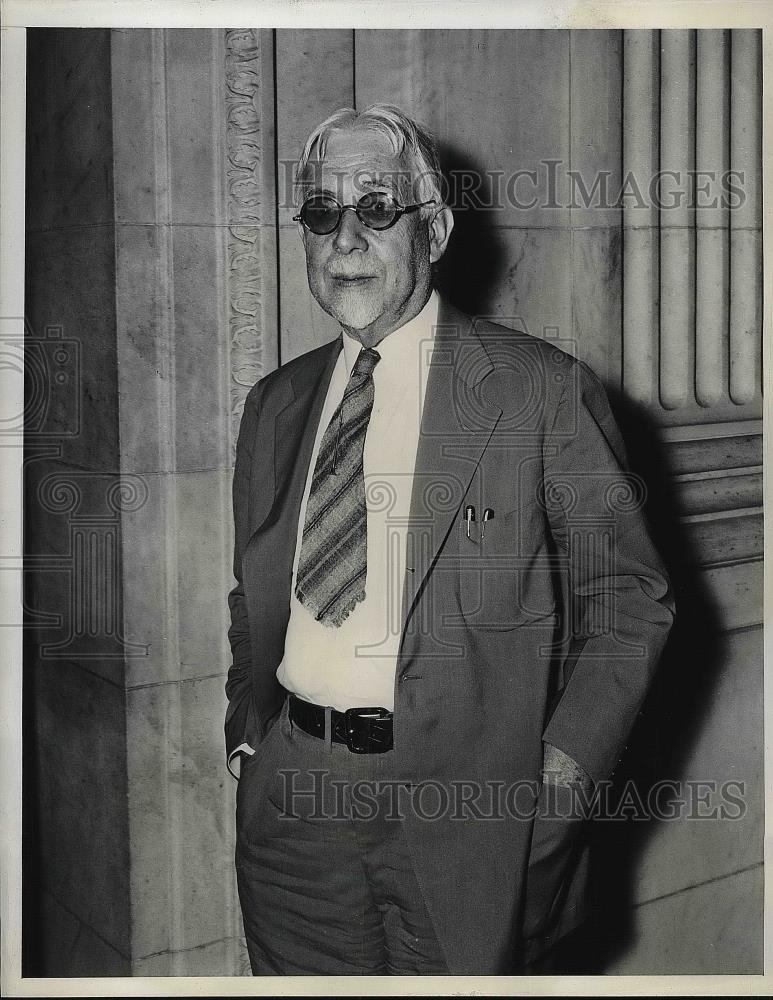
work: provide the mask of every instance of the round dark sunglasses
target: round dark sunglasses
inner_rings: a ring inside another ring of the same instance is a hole
[[[400,206],[389,193],[379,192],[369,192],[362,196],[356,205],[341,205],[333,196],[323,195],[311,195],[303,204],[298,215],[293,217],[293,221],[299,221],[315,235],[327,235],[333,233],[339,226],[345,209],[352,208],[362,224],[374,230],[386,230],[395,224],[402,215],[433,203],[434,199],[409,206]]]

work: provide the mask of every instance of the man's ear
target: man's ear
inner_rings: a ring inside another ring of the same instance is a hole
[[[430,263],[436,263],[444,253],[454,225],[453,213],[448,207],[444,206],[434,214],[434,216],[429,223]]]

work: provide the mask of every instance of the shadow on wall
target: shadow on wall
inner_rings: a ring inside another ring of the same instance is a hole
[[[660,782],[679,780],[714,696],[722,655],[718,608],[701,579],[698,556],[679,521],[679,501],[675,494],[667,450],[660,439],[658,429],[646,412],[618,393],[608,389],[610,402],[626,443],[629,468],[647,483],[648,497],[645,510],[652,537],[668,569],[677,606],[675,622],[651,688],[634,726],[625,752],[612,778],[611,804],[629,802],[628,815],[641,815],[640,801],[647,816],[649,791]],[[640,859],[661,821],[655,818],[642,821],[598,822],[591,825],[590,888],[593,900],[593,921],[573,934],[550,958],[545,972],[580,975],[604,973],[609,965],[633,944],[633,905]],[[630,800],[630,787],[637,789],[638,799]],[[667,806],[668,796],[660,796],[660,807]]]
[[[662,554],[671,577],[677,608],[676,620],[654,682],[631,737],[628,751],[615,775],[618,786],[631,779],[645,794],[657,782],[679,779],[714,698],[722,656],[719,611],[699,572],[699,553],[693,548],[679,521],[679,508],[666,450],[659,441],[657,429],[641,408],[610,392],[610,399],[628,447],[630,467],[648,484],[648,502],[646,510],[654,542]],[[610,959],[625,946],[630,929],[621,919],[617,929],[611,916],[627,904],[633,889],[632,876],[638,859],[657,821],[643,824],[628,824],[617,833],[612,823],[597,831],[596,859],[606,858],[607,876],[598,878],[600,912],[609,911],[610,920],[600,923],[601,939]]]
[[[646,807],[648,791],[661,780],[678,780],[713,697],[722,655],[718,611],[698,572],[698,558],[679,520],[679,502],[674,490],[668,454],[657,426],[645,410],[607,386],[610,403],[625,440],[630,470],[644,480],[649,491],[645,511],[653,539],[670,573],[678,613],[654,681],[628,743],[627,749],[615,772],[609,798],[612,803],[619,801],[626,785],[632,781]],[[593,823],[590,832],[590,887],[593,900],[593,920],[568,936],[529,971],[539,974],[603,974],[606,968],[633,943],[633,906],[638,863],[659,821]],[[508,265],[506,250],[486,211],[455,210],[455,226],[449,246],[434,275],[439,291],[466,313],[489,315],[493,289],[499,284]],[[479,165],[461,157],[448,146],[440,151],[445,172],[484,173]],[[483,204],[490,193],[483,189],[478,193]]]
[[[482,183],[479,191],[464,193],[461,189],[462,183],[449,181],[450,203],[454,211],[454,227],[446,252],[434,271],[434,280],[439,292],[461,310],[471,315],[489,314],[492,291],[499,285],[508,265],[506,250],[497,230],[490,225],[495,219],[494,213],[474,208],[476,204],[492,204],[492,177],[477,163],[463,157],[450,146],[440,146],[440,156],[445,176],[451,178],[482,178]]]

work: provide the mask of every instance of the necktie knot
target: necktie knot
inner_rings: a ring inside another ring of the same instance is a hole
[[[363,348],[358,355],[352,370],[352,377],[365,378],[371,376],[380,358],[380,354],[375,350],[371,348],[367,349]]]

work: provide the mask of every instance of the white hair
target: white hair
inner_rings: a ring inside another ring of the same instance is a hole
[[[434,201],[437,207],[443,206],[442,187],[442,177],[436,143],[428,129],[406,115],[397,107],[386,104],[374,104],[362,112],[346,107],[338,109],[313,129],[307,138],[297,165],[295,177],[296,191],[296,201],[302,200],[303,181],[308,169],[309,161],[315,146],[320,160],[324,158],[327,142],[333,132],[348,129],[368,129],[388,136],[396,156],[404,159],[413,172],[415,187],[414,194],[418,202]]]

